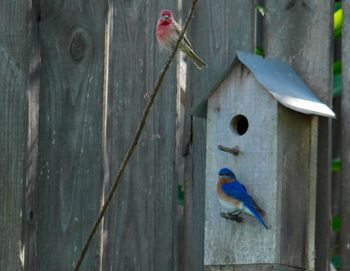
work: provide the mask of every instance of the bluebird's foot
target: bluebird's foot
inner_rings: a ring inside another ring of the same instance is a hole
[[[226,219],[231,219],[231,217],[229,213],[222,212],[220,213],[221,217],[222,217]]]
[[[235,211],[228,214],[230,215],[232,220],[237,221],[239,223],[241,223],[243,220],[244,219],[240,216],[241,212],[239,211]]]
[[[240,211],[238,214],[234,212],[230,213],[227,213],[221,212],[222,213],[220,214],[222,218],[223,216],[223,218],[238,222],[239,223],[240,223],[244,220],[243,219],[240,215]]]
[[[237,221],[239,223],[243,222],[243,218],[239,215],[232,215],[232,220]]]

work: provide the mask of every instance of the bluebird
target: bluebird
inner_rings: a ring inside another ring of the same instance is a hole
[[[228,213],[221,213],[221,216],[227,219],[235,220],[239,222],[243,220],[240,216],[241,212],[243,212],[247,214],[255,217],[267,230],[268,228],[262,217],[265,213],[257,204],[248,193],[244,185],[239,182],[236,178],[235,174],[231,170],[227,168],[222,168],[219,172],[219,178],[217,184],[217,190],[218,198],[222,206],[232,211]]]

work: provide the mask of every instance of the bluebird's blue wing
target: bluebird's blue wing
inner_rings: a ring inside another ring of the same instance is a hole
[[[222,190],[228,195],[244,203],[245,204],[253,205],[254,204],[251,197],[247,192],[246,188],[238,181],[234,181],[229,183],[224,183],[222,186]]]
[[[251,212],[262,225],[267,229],[269,229],[268,228],[257,209],[260,209],[252,198],[248,193],[245,187],[238,181],[234,181],[229,183],[224,183],[222,186],[222,190],[228,195],[242,202]]]

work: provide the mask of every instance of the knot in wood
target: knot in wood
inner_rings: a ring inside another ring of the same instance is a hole
[[[86,40],[82,33],[78,33],[80,32],[74,34],[70,44],[70,53],[73,59],[78,62],[84,57],[86,48]]]

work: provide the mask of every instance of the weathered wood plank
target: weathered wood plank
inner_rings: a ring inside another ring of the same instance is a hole
[[[173,247],[175,238],[174,229],[176,218],[175,214],[177,185],[175,178],[175,160],[176,96],[176,84],[175,65],[173,64],[167,75],[162,88],[148,119],[139,144],[125,171],[111,207],[105,219],[103,232],[104,240],[103,270],[173,270],[173,262],[176,258]],[[123,1],[116,0],[110,1],[109,12],[112,12],[108,24],[110,28],[109,63],[107,63],[109,76],[106,101],[107,109],[106,137],[105,184],[107,188],[114,179],[120,164],[140,120],[142,112],[148,100],[148,91],[153,85],[164,62],[169,53],[159,47],[155,38],[155,26],[161,9],[166,7],[176,11],[176,1]]]
[[[21,234],[22,229],[23,201],[24,180],[26,167],[26,144],[27,122],[27,105],[26,92],[28,80],[28,69],[29,59],[27,29],[27,17],[29,6],[28,1],[7,1],[6,3],[2,3],[0,11],[0,135],[0,270],[22,270],[23,266],[24,246]]]
[[[239,265],[229,266],[231,265],[225,266],[207,266],[205,267],[205,271],[302,271],[306,269],[300,268],[290,267],[283,265],[260,264],[256,265]]]
[[[37,185],[38,169],[38,136],[39,114],[39,102],[40,80],[40,68],[41,64],[39,36],[40,12],[40,0],[33,0],[31,3],[30,21],[28,25],[29,35],[29,41],[31,44],[30,52],[29,74],[28,97],[28,110],[27,159],[26,182],[24,193],[23,233],[24,243],[25,247],[24,270],[36,270],[37,254],[36,244],[37,238],[37,223],[38,219],[37,210],[37,195],[38,189]]]
[[[53,0],[41,2],[41,14],[40,33],[42,64],[40,99],[39,138],[39,164],[38,191],[37,270],[71,270],[92,225],[98,214],[102,187],[102,95],[103,84],[105,1],[81,0],[59,2]],[[100,255],[99,234],[91,245],[83,263],[81,270],[99,270],[100,260]]]
[[[294,112],[286,108],[282,105],[279,105],[278,113],[279,117],[278,122],[278,153],[277,164],[279,188],[281,191],[281,196],[277,204],[279,213],[281,217],[281,221],[276,223],[281,225],[279,240],[279,259],[276,261],[287,266],[302,267],[306,269],[307,265],[308,234],[309,218],[314,219],[313,213],[309,213],[310,205],[315,207],[312,201],[315,197],[316,192],[313,190],[314,195],[310,193],[310,184],[315,181],[312,170],[314,166],[311,164],[312,144],[311,146],[312,118],[310,115],[306,115]],[[312,163],[317,163],[314,159]],[[313,235],[309,237],[313,240]]]
[[[331,104],[331,76],[332,54],[331,48],[332,36],[332,1],[325,0],[299,1],[281,0],[277,1],[273,0],[266,0],[266,5],[264,29],[264,47],[266,55],[279,57],[291,63],[301,77],[308,85],[313,90],[318,94],[322,101],[329,105]],[[321,118],[319,122],[318,163],[317,207],[316,224],[316,270],[328,270],[329,266],[330,230],[331,209],[330,156],[331,149],[330,124],[330,120]]]
[[[239,49],[249,51],[254,51],[254,30],[255,16],[254,1],[247,1],[243,0],[235,1],[215,1],[203,0],[198,3],[196,12],[190,27],[188,35],[197,53],[205,60],[208,65],[207,69],[199,71],[188,62],[188,87],[186,91],[189,104],[195,105],[209,90],[222,75],[222,74],[234,58],[235,50]],[[187,141],[184,144],[189,146],[185,164],[185,223],[184,260],[185,270],[203,270],[204,257],[204,214],[205,168],[206,130],[206,121],[202,119],[194,118],[190,122],[188,119],[192,118],[189,105],[187,106],[186,115],[188,126],[185,129]],[[190,1],[185,1],[184,5],[188,6]]]
[[[340,234],[340,256],[341,266],[340,270],[343,271],[350,270],[350,209],[350,159],[349,155],[350,151],[350,76],[350,41],[349,43],[350,35],[350,0],[346,0],[342,2],[344,14],[342,36],[342,66],[343,86],[343,90],[341,98],[341,156],[342,166],[341,173],[340,196],[341,231]]]

